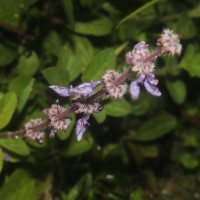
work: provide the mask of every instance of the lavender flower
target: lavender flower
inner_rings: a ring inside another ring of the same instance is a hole
[[[101,82],[100,81],[96,81],[96,82],[91,81],[90,83],[84,83],[78,86],[73,88],[72,84],[68,89],[67,87],[63,87],[55,85],[50,86],[50,88],[60,95],[61,96],[66,97],[68,96],[77,94],[78,95],[85,95],[93,93],[96,87],[100,85]]]
[[[161,47],[162,53],[168,53],[172,55],[172,56],[175,55],[180,55],[180,54],[182,50],[182,45],[180,43],[180,37],[176,34],[173,33],[173,31],[171,31],[168,29],[163,29],[162,35],[161,33],[159,40],[158,38],[157,43],[157,45]]]
[[[131,65],[132,65],[131,70],[134,72],[138,72],[138,74],[149,74],[154,72],[155,64],[155,59],[144,62],[144,59],[150,55],[150,52],[148,48],[148,44],[147,44],[143,41],[134,46],[133,50],[128,52],[126,55],[126,62]]]
[[[88,123],[88,121],[90,117],[90,115],[88,114],[86,115],[85,115],[80,119],[77,121],[76,130],[77,140],[79,141],[81,140],[84,133],[86,131],[87,125],[91,125]]]
[[[161,93],[157,87],[156,87],[158,83],[158,82],[157,78],[156,80],[154,74],[150,74],[146,76],[143,74],[141,74],[137,79],[130,84],[130,93],[133,99],[135,99],[135,100],[139,98],[140,90],[140,86],[139,84],[145,85],[144,86],[148,93],[149,93],[155,96],[160,96],[161,94]]]

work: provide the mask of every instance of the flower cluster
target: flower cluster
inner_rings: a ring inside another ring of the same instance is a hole
[[[42,122],[43,121],[39,118],[35,119],[32,119],[26,123],[25,123],[24,127],[25,133],[25,137],[29,138],[31,140],[36,140],[40,143],[42,143],[44,140],[44,134],[43,130],[42,130],[38,127],[36,126],[40,126],[40,125]]]
[[[49,87],[60,96],[65,97],[72,96],[72,102],[71,107],[65,108],[57,104],[52,104],[50,108],[43,110],[48,119],[45,123],[40,119],[31,120],[25,124],[25,136],[33,140],[37,140],[41,143],[44,139],[44,135],[43,128],[46,126],[51,128],[50,137],[53,137],[57,131],[67,131],[70,124],[70,119],[69,117],[72,112],[79,116],[82,115],[77,121],[76,128],[76,132],[77,140],[80,141],[84,134],[89,123],[90,115],[100,112],[103,108],[101,101],[103,94],[109,99],[119,100],[123,98],[126,92],[128,86],[127,85],[126,80],[132,73],[136,73],[136,79],[130,83],[129,91],[131,96],[134,100],[138,99],[140,94],[140,87],[143,85],[147,92],[155,96],[160,96],[161,92],[158,88],[158,81],[155,77],[155,64],[156,60],[161,54],[180,55],[182,48],[179,38],[181,38],[168,29],[164,29],[156,43],[158,47],[155,51],[150,51],[147,43],[143,41],[135,45],[132,50],[127,53],[125,57],[126,62],[129,66],[129,68],[121,74],[113,69],[106,69],[105,73],[99,81],[91,81],[87,83],[83,83],[76,87],[71,86],[67,87],[53,85]],[[100,91],[95,91],[98,86],[102,85]]]
[[[70,122],[71,122],[69,118],[61,118],[60,120],[60,114],[65,111],[65,110],[66,109],[61,106],[57,104],[52,104],[50,108],[46,109],[43,110],[43,113],[45,113],[50,122],[49,121],[49,126],[53,127],[52,128],[51,132],[50,133],[50,137],[54,137],[56,132],[59,131],[66,131],[68,128],[70,124]]]
[[[125,93],[127,88],[127,84],[123,82],[122,83],[116,82],[115,81],[120,75],[119,73],[114,70],[108,69],[107,69],[105,73],[102,77],[102,82],[104,85],[106,92],[107,96],[111,99],[122,99]]]

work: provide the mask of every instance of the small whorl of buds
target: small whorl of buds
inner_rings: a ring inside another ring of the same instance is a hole
[[[182,50],[182,45],[180,43],[180,36],[176,34],[173,33],[173,31],[171,31],[168,29],[163,29],[163,31],[161,35],[160,36],[160,37],[157,41],[157,45],[161,47],[162,53],[165,54],[163,53],[169,54],[173,56],[176,55],[180,55]]]
[[[138,72],[138,74],[149,74],[153,73],[155,67],[154,60],[155,59],[144,62],[144,59],[150,55],[150,52],[148,48],[148,44],[143,41],[134,46],[133,50],[128,52],[125,57],[128,64],[132,65],[132,69],[131,67],[132,72]]]
[[[43,121],[39,118],[35,119],[32,119],[29,121],[25,123],[24,127],[25,133],[25,137],[29,138],[31,140],[38,140],[39,143],[42,143],[44,140],[44,132],[40,130],[36,130],[38,129],[36,127],[40,125],[42,122]]]
[[[88,114],[97,113],[101,111],[102,109],[102,108],[101,104],[100,104],[96,102],[96,103],[91,104],[87,103],[89,104],[77,102],[73,104],[74,110],[75,108],[75,113],[77,114],[81,113]]]
[[[70,124],[70,119],[67,118],[61,119],[59,117],[60,114],[65,111],[65,108],[57,104],[52,104],[50,108],[46,109],[43,110],[43,114],[44,112],[50,121],[49,124],[50,127],[51,125],[54,129],[54,132],[59,131],[66,131],[68,128]],[[49,135],[52,137],[54,136],[53,132]]]
[[[108,69],[107,69],[105,73],[102,77],[102,83],[104,84],[107,96],[111,99],[122,99],[127,89],[127,85],[124,83],[117,83],[113,82],[121,75],[119,73],[114,70]]]

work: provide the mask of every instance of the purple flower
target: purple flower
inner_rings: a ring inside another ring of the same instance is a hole
[[[158,83],[158,81],[153,74],[149,74],[151,75],[148,75],[144,82],[144,86],[147,91],[148,92],[153,95],[156,96],[161,96],[161,92],[159,90],[156,86]]]
[[[135,45],[132,51],[130,51],[127,53],[125,58],[127,63],[131,65],[132,65],[131,69],[133,72],[137,72],[140,74],[149,74],[154,72],[155,64],[154,65],[155,59],[147,61],[144,61],[151,53],[148,48],[148,44],[143,41]]]
[[[95,82],[91,81],[90,83],[84,83],[78,86],[73,88],[72,84],[68,89],[67,87],[63,87],[55,85],[50,86],[50,88],[60,95],[61,96],[66,97],[72,95],[85,95],[93,93],[95,88],[101,84],[100,80]]]
[[[161,93],[157,87],[158,82],[157,78],[156,80],[154,74],[144,75],[146,74],[141,74],[137,79],[130,84],[130,93],[133,99],[135,99],[135,100],[139,98],[140,90],[140,86],[139,84],[145,85],[144,86],[148,93],[149,93],[155,96],[160,96],[161,94]]]
[[[88,123],[88,121],[90,117],[90,115],[84,115],[82,118],[77,121],[76,130],[77,140],[79,141],[81,140],[84,133],[86,131],[87,125],[91,125]]]

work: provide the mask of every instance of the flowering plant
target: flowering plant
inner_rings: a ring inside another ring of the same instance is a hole
[[[164,29],[157,42],[157,49],[151,52],[148,47],[147,43],[143,41],[135,45],[132,50],[125,55],[126,62],[130,67],[122,73],[120,73],[112,69],[106,69],[105,73],[100,80],[96,81],[91,80],[90,82],[84,83],[77,86],[64,87],[55,85],[49,87],[59,95],[63,97],[73,96],[72,100],[71,107],[67,108],[62,107],[58,102],[51,105],[51,107],[43,110],[44,114],[48,117],[46,121],[42,121],[42,118],[32,119],[25,123],[24,129],[12,135],[15,136],[21,135],[33,140],[37,140],[41,143],[44,141],[45,129],[50,126],[50,137],[53,138],[57,131],[66,131],[70,125],[70,114],[74,113],[83,115],[77,120],[76,127],[76,132],[77,140],[80,141],[84,134],[89,123],[90,115],[100,112],[103,108],[101,101],[103,94],[110,100],[121,100],[124,96],[128,87],[126,80],[132,73],[137,72],[136,79],[132,81],[129,87],[129,91],[133,101],[139,98],[141,84],[143,85],[147,92],[155,96],[160,96],[161,93],[157,86],[159,81],[155,77],[155,63],[158,56],[165,55],[180,55],[182,48],[180,41],[180,37],[168,29]],[[97,87],[101,87],[99,91],[95,91]]]

